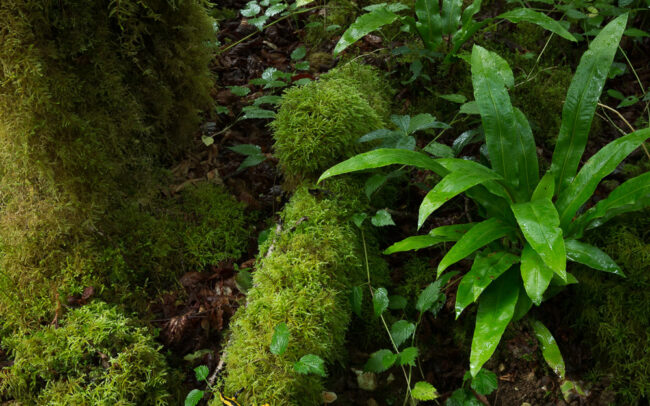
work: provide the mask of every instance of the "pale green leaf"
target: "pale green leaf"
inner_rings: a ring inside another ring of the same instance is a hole
[[[565,366],[564,361],[558,346],[554,338],[548,329],[539,321],[535,320],[532,324],[536,337],[540,343],[542,354],[544,358],[554,372],[562,379],[564,379],[565,373]]]
[[[270,346],[270,350],[272,354],[279,355],[283,354],[286,350],[288,345],[290,334],[289,328],[286,323],[282,322],[276,325],[274,329],[274,334],[273,334]]]
[[[375,215],[371,219],[371,223],[376,227],[380,227],[392,225],[396,225],[393,220],[392,217],[388,211],[383,209],[377,211]]]
[[[185,399],[184,404],[184,406],[195,406],[201,401],[203,397],[205,392],[201,390],[195,389],[193,389],[193,390],[189,392]]]
[[[411,396],[415,399],[421,401],[429,401],[437,399],[439,395],[435,387],[429,383],[424,381],[418,381],[411,390]]]
[[[294,364],[294,369],[297,373],[304,374],[312,374],[320,376],[325,378],[326,374],[324,364],[324,360],[318,356],[313,354],[307,354],[300,358],[301,359]]]
[[[385,288],[379,288],[374,291],[373,300],[373,307],[374,313],[376,317],[380,316],[388,307],[389,301],[387,292]]]

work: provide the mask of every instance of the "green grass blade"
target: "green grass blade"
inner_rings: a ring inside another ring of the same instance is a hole
[[[445,269],[457,262],[465,258],[477,250],[493,241],[503,237],[515,230],[512,227],[495,218],[491,218],[482,222],[476,224],[461,237],[458,241],[447,253],[440,262],[437,268],[437,277],[439,277]]]
[[[575,240],[566,240],[565,242],[567,254],[567,258],[571,261],[583,264],[593,269],[616,274],[620,276],[625,276],[620,268],[609,255],[598,248],[589,244]]]
[[[470,362],[470,372],[474,377],[484,364],[492,355],[496,349],[506,328],[514,314],[520,289],[518,274],[511,270],[491,284],[481,296],[479,303],[474,334],[471,347]]]
[[[558,138],[553,155],[551,169],[555,176],[555,182],[558,193],[562,192],[571,181],[576,172],[586,144],[593,117],[619,43],[627,22],[627,13],[615,19],[602,29],[590,45],[588,50],[582,57],[572,81],[568,90],[562,113],[562,120]]]
[[[633,211],[641,210],[650,206],[650,171],[628,180],[616,188],[607,198],[600,201],[593,207],[580,216],[571,224],[570,228],[572,236],[581,237],[585,230],[597,227],[603,224],[612,218],[621,214]]]
[[[366,35],[384,26],[392,23],[400,17],[391,11],[384,7],[380,7],[358,17],[343,34],[334,49],[334,55],[337,55],[354,43]]]
[[[650,137],[650,127],[624,136],[617,139],[609,143],[590,158],[581,169],[570,184],[559,194],[556,204],[560,217],[560,222],[563,229],[567,229],[573,218],[583,204],[587,202],[594,192],[602,179],[609,174],[632,152],[641,145],[644,141]]]
[[[548,329],[539,321],[536,320],[531,323],[536,337],[540,344],[543,357],[551,368],[560,378],[564,379],[565,373],[565,364],[562,356],[556,341]]]
[[[496,18],[502,18],[514,23],[525,22],[531,23],[540,26],[545,29],[556,34],[561,37],[574,42],[577,42],[576,38],[569,32],[557,21],[540,12],[527,8],[518,8],[500,15]]]
[[[554,274],[553,270],[547,266],[541,258],[529,244],[525,244],[524,248],[521,255],[521,265],[520,270],[525,290],[528,296],[535,305],[539,306],[542,301],[544,292],[546,291]]]
[[[511,206],[516,219],[526,240],[542,259],[552,270],[560,275],[565,275],[566,269],[566,255],[562,231],[559,227],[559,216],[553,204],[550,200],[543,199],[530,202],[515,204]]]
[[[432,158],[425,154],[419,152],[401,149],[379,149],[360,154],[340,163],[325,171],[321,176],[318,181],[319,182],[330,177],[347,173],[382,167],[394,164],[408,165],[418,167],[418,168],[431,170],[442,176],[446,176],[449,172]]]
[[[480,253],[476,256],[471,269],[462,279],[457,290],[455,306],[456,320],[465,308],[478,299],[481,294],[485,289],[505,272],[512,267],[512,265],[519,261],[518,257],[512,254],[505,252],[498,252],[485,255]]]

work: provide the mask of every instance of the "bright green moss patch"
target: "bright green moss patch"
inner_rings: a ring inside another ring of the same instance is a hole
[[[227,393],[233,393],[241,388],[246,388],[240,397],[244,404],[260,404],[267,402],[273,405],[313,405],[321,403],[321,393],[324,388],[321,377],[311,375],[302,375],[295,372],[292,365],[304,355],[314,353],[330,363],[344,360],[344,341],[351,311],[348,297],[349,287],[366,279],[359,234],[349,218],[364,205],[356,198],[358,185],[340,182],[327,182],[317,193],[308,186],[300,187],[282,213],[284,229],[280,235],[270,236],[269,241],[262,249],[246,304],[236,315],[231,325],[232,336],[226,349],[227,374],[225,388]],[[282,322],[286,323],[291,333],[286,353],[280,355],[271,354],[269,347],[275,326]],[[378,274],[385,273],[385,266],[373,268]]]
[[[291,88],[284,94],[281,107],[271,125],[274,132],[275,153],[287,179],[291,181],[314,178],[327,168],[360,151],[360,146],[357,142],[358,138],[367,133],[383,126],[382,117],[374,109],[373,103],[386,110],[386,94],[380,87],[382,83],[375,71],[356,65],[359,69],[359,74],[354,67],[341,69],[327,76],[325,80],[316,81],[304,86]],[[363,77],[367,81],[363,88],[358,86]]]
[[[592,353],[598,357],[597,371],[611,376],[620,404],[631,405],[639,404],[640,399],[650,397],[650,322],[650,310],[650,211],[644,211],[623,217],[595,233],[590,234],[589,238],[611,256],[622,268],[627,277],[623,278],[595,273],[591,270],[582,270],[576,274],[580,282],[575,288],[576,295],[571,298],[570,308],[577,310],[573,313],[580,331],[587,332],[587,336],[593,346]]]
[[[16,400],[25,404],[97,406],[102,405],[167,405],[171,401],[168,393],[169,375],[163,355],[159,353],[159,348],[147,330],[137,327],[114,307],[100,302],[95,302],[68,313],[58,328],[54,326],[45,327],[28,335],[16,335],[5,340],[3,344],[13,356],[14,364],[0,372],[0,400]]]

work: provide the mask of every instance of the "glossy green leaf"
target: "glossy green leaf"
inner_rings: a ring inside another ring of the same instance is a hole
[[[530,176],[533,171],[533,156],[536,167],[536,154],[531,132],[525,130],[528,126],[523,114],[517,114],[510,101],[505,84],[510,81],[511,70],[504,68],[502,60],[499,56],[479,46],[475,45],[472,52],[471,67],[475,99],[479,107],[489,155],[492,167],[497,173],[501,174],[514,189],[518,200],[524,200],[529,197],[536,183]]]
[[[526,242],[521,255],[521,274],[525,290],[528,296],[535,305],[539,306],[542,302],[544,293],[548,287],[553,276],[554,272],[551,268],[547,266],[541,258],[530,245]]]
[[[561,273],[565,272],[566,268],[566,255],[562,231],[559,227],[559,219],[558,214],[552,202],[544,199],[525,203],[515,204],[511,206],[516,219],[526,240],[542,259],[554,272]]]
[[[274,331],[271,342],[270,349],[271,353],[277,355],[282,355],[286,350],[288,345],[290,333],[288,326],[283,322],[276,324]]]
[[[512,227],[495,218],[491,218],[482,222],[476,224],[461,237],[458,241],[447,253],[440,262],[437,268],[438,277],[447,268],[457,262],[465,258],[477,250],[493,241],[503,237],[514,230]]]
[[[532,194],[539,182],[539,167],[535,142],[530,125],[526,117],[518,108],[514,108],[515,115],[515,119],[519,134],[518,140],[520,144],[519,153],[523,154],[517,157],[520,170],[519,186],[526,191],[523,195],[527,200]]]
[[[475,224],[473,223],[465,223],[456,225],[444,226],[438,227],[430,232],[428,235],[412,236],[393,244],[384,251],[383,254],[388,255],[398,252],[402,252],[427,248],[440,243],[447,242],[456,241]]]
[[[442,291],[445,286],[453,276],[454,276],[459,272],[449,272],[430,284],[422,291],[418,297],[415,308],[422,313],[432,310],[433,312],[434,304],[445,297]]]
[[[205,392],[201,390],[195,389],[193,389],[193,390],[189,392],[185,399],[184,404],[184,406],[195,406],[201,401],[203,397]]]
[[[405,320],[399,320],[392,325],[390,330],[390,334],[395,346],[399,347],[410,337],[414,334],[415,330],[415,324],[412,323]]]
[[[621,268],[614,261],[610,256],[598,248],[589,244],[575,240],[565,240],[567,258],[571,261],[579,263],[589,266],[590,268],[619,275],[624,276]]]
[[[535,189],[531,198],[531,201],[543,199],[547,200],[551,200],[553,198],[555,190],[554,177],[551,172],[547,171],[546,173],[539,182]]]
[[[395,364],[399,356],[387,349],[383,349],[371,354],[369,359],[364,366],[364,370],[366,371],[378,373],[385,371]]]
[[[372,151],[360,154],[340,163],[325,171],[320,177],[318,182],[333,176],[364,170],[377,168],[395,164],[408,165],[414,166],[423,169],[431,170],[443,176],[449,172],[446,169],[436,162],[436,160],[423,153],[401,149],[378,149]]]
[[[399,16],[385,7],[380,7],[358,17],[343,34],[334,49],[333,54],[337,55],[347,48],[349,46],[368,34],[386,25],[393,23]]]
[[[363,299],[363,286],[354,286],[351,291],[350,296],[350,301],[352,310],[358,317],[362,317],[361,315],[361,311]]]
[[[533,304],[527,293],[524,288],[520,287],[519,292],[517,303],[515,310],[515,314],[513,315],[512,322],[518,321],[524,317],[529,311],[532,308]],[[557,277],[558,280],[560,280],[556,273],[553,277]]]
[[[518,8],[500,15],[496,18],[502,18],[514,23],[525,22],[535,24],[568,40],[575,42],[577,42],[576,38],[569,32],[557,21],[544,14],[529,8]]]
[[[407,365],[415,367],[416,366],[415,361],[419,353],[418,348],[416,347],[407,347],[399,353],[399,365]]]
[[[641,145],[644,141],[650,137],[650,128],[646,128],[621,137],[611,142],[601,149],[588,160],[578,173],[570,184],[559,194],[556,204],[560,217],[561,224],[563,229],[567,228],[575,215],[583,204],[587,202],[594,192],[602,179],[616,169],[617,166],[632,152]]]
[[[417,17],[416,27],[421,38],[427,48],[434,51],[442,42],[442,21],[439,9],[439,0],[416,0],[415,5],[415,13]]]
[[[628,212],[640,210],[650,206],[650,171],[628,180],[616,188],[607,198],[600,201],[593,207],[577,218],[570,226],[571,234],[580,238],[585,230],[594,228],[603,224],[615,216]]]
[[[621,37],[627,22],[627,13],[618,17],[603,28],[590,45],[588,50],[582,57],[568,90],[563,108],[561,125],[552,160],[551,170],[554,174],[557,193],[561,193],[573,179],[583,154],[594,114]]]
[[[411,396],[415,399],[419,401],[429,401],[437,399],[439,395],[435,387],[429,383],[424,381],[418,381],[411,390]]]
[[[201,365],[195,368],[194,369],[195,377],[198,382],[200,382],[208,378],[209,373],[209,369],[206,365]]]
[[[242,15],[242,16],[250,18],[258,14],[261,10],[261,8],[259,4],[258,5],[256,1],[250,1],[245,5],[247,6],[239,11]]]
[[[418,230],[430,215],[442,205],[454,197],[472,187],[487,181],[501,178],[501,176],[479,164],[472,162],[473,166],[468,166],[465,170],[452,172],[444,177],[432,190],[427,193],[422,202],[419,209],[418,222]]]
[[[374,291],[373,300],[373,307],[374,313],[376,317],[380,316],[388,307],[389,301],[387,292],[385,288],[379,288]]]
[[[486,288],[517,262],[520,261],[518,257],[512,254],[504,252],[497,252],[486,255],[479,253],[476,257],[469,272],[464,276],[459,284],[456,295],[455,310],[456,318],[458,318],[462,312],[467,306],[476,301]]]
[[[551,368],[559,377],[563,379],[565,375],[565,366],[564,361],[556,341],[548,329],[539,321],[535,320],[532,324],[535,335],[540,344],[543,357]]]
[[[442,5],[442,10],[441,14],[442,22],[442,33],[445,35],[450,35],[454,33],[458,30],[460,24],[461,18],[461,13],[463,2],[462,0],[443,0]]]
[[[483,365],[492,355],[496,349],[507,326],[514,315],[519,293],[519,278],[517,273],[511,270],[500,277],[485,290],[481,296],[477,312],[476,325],[471,346],[470,363],[470,372],[474,378]]]
[[[470,5],[466,7],[462,14],[461,22],[463,27],[467,26],[472,20],[473,16],[479,11],[480,11],[482,1],[480,0],[474,0]]]
[[[294,364],[294,371],[300,374],[312,374],[324,377],[326,376],[324,361],[321,357],[313,354],[308,354],[301,357],[299,361]]]

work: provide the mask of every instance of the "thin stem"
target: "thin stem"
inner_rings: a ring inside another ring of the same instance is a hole
[[[636,131],[632,125],[628,122],[622,114],[615,109],[611,107],[601,103],[597,103],[601,108],[609,110],[614,113],[618,115],[618,117],[629,127],[632,132]],[[650,159],[650,153],[645,145],[645,142],[641,144],[641,145],[648,159]]]

